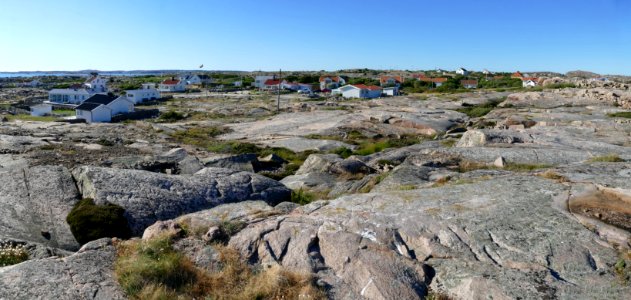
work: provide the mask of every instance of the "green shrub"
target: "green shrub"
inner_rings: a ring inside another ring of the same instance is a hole
[[[185,115],[179,112],[175,111],[167,111],[169,112],[162,113],[159,118],[160,121],[167,122],[172,122],[179,121],[185,119]]]
[[[353,151],[345,147],[340,147],[330,151],[330,153],[336,154],[343,158],[347,158],[353,154]]]
[[[114,204],[96,205],[92,199],[87,198],[80,201],[76,204],[68,215],[66,220],[70,227],[72,233],[76,239],[80,244],[84,244],[90,241],[105,237],[116,237],[125,239],[131,237],[131,231],[128,225],[128,222],[124,215],[125,211],[122,207]]]
[[[291,196],[291,202],[296,203],[301,205],[305,205],[317,200],[317,195],[311,192],[305,191],[301,188],[297,191],[292,191]]]
[[[498,105],[506,99],[502,98],[500,99],[495,99],[485,103],[477,105],[469,105],[463,104],[464,107],[457,109],[457,111],[463,113],[467,114],[470,118],[476,118],[484,116],[494,109]]]
[[[615,113],[611,113],[607,114],[607,116],[612,117],[631,118],[631,112],[619,112]]]

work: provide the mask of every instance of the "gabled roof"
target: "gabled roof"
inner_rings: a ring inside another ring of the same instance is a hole
[[[88,78],[85,82],[86,83],[90,83],[94,80],[97,79],[98,75],[96,76],[92,76]]]
[[[75,108],[77,110],[92,111],[102,105],[97,103],[83,102],[85,103],[83,103]]]
[[[54,89],[50,91],[49,90],[49,94],[87,94],[89,95],[89,92],[85,89]]]
[[[397,82],[400,83],[404,82],[403,81],[401,76],[382,76],[380,77],[380,81],[381,83],[385,83],[387,82],[391,79],[393,79]]]
[[[362,89],[373,90],[382,90],[382,88],[377,86],[372,85],[368,86],[363,84],[353,84],[355,85],[350,85],[356,88]]]
[[[91,97],[85,100],[84,103],[90,103],[101,104],[106,105],[112,102],[118,98],[117,96],[113,96],[100,94],[96,94]]]
[[[461,80],[460,83],[464,85],[477,85],[478,83],[478,81],[476,80]]]
[[[267,85],[278,85],[282,82],[279,80],[267,79],[269,80],[266,80],[264,84]]]
[[[538,80],[538,78],[534,77],[525,77],[521,78],[522,80],[523,81],[530,81],[528,80],[535,82],[539,81]]]
[[[176,85],[180,83],[180,80],[168,79],[170,80],[165,80],[161,83],[163,84],[168,85]]]
[[[447,81],[449,79],[445,78],[436,78],[422,77],[424,78],[419,78],[420,81],[426,82],[443,83]]]
[[[511,78],[521,78],[523,77],[522,73],[521,73],[518,71],[514,73],[511,76]]]
[[[334,82],[338,82],[340,81],[340,77],[338,76],[322,76],[319,78],[319,82],[323,82],[326,81],[327,78],[329,78]]]

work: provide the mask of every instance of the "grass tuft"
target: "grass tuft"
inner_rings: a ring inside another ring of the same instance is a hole
[[[620,155],[614,154],[610,154],[606,155],[593,157],[588,160],[588,162],[622,162],[626,161],[618,156]]]
[[[224,299],[228,300],[237,299],[325,299],[325,294],[315,286],[313,277],[289,271],[280,266],[273,266],[269,268],[258,269],[251,266],[244,260],[236,250],[220,245],[214,246],[218,253],[221,269],[214,272],[205,271],[194,266],[188,258],[174,250],[170,238],[162,237],[147,241],[128,241],[118,245],[118,254],[115,266],[115,273],[119,283],[129,297],[137,299]]]

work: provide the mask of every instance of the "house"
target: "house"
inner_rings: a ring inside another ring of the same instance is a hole
[[[382,88],[377,86],[369,86],[362,84],[356,84],[354,85],[347,85],[343,86],[338,89],[340,94],[345,98],[377,98],[381,96],[382,92]]]
[[[202,79],[198,76],[200,75],[192,75],[188,74],[190,75],[184,75],[179,77],[178,79],[186,85],[201,85],[202,83]]]
[[[87,79],[83,84],[85,88],[89,90],[93,93],[103,93],[107,92],[108,89],[106,84],[106,80],[102,78],[97,74],[93,72],[92,76]]]
[[[467,89],[473,89],[477,88],[478,84],[478,81],[476,80],[461,80],[460,82],[463,87]]]
[[[170,79],[165,80],[159,84],[158,90],[161,92],[181,92],[185,91],[186,87],[186,84],[182,81],[177,79],[172,78]]]
[[[490,75],[493,73],[491,72],[487,69],[485,69],[481,72],[485,75]]]
[[[187,85],[196,85],[209,84],[213,82],[212,78],[210,75],[206,74],[197,74],[189,75],[191,74],[187,75],[181,76],[177,79],[184,82]]]
[[[142,89],[134,90],[127,90],[125,96],[135,104],[141,103],[145,101],[154,100],[160,98],[160,92],[155,88],[155,84],[151,83],[146,83],[142,85]]]
[[[335,89],[346,84],[346,83],[345,79],[339,76],[321,76],[319,79],[320,86],[320,90],[330,89],[329,90]]]
[[[511,78],[520,79],[524,78],[524,75],[518,71],[514,73],[511,76]]]
[[[94,94],[86,89],[80,88],[82,89],[74,89],[70,88],[68,89],[54,89],[49,92],[49,96],[48,98],[50,102],[59,103],[63,103],[80,104]]]
[[[28,82],[24,82],[19,84],[18,85],[22,87],[26,87],[35,88],[43,84],[42,83],[42,82],[36,79],[33,80]]]
[[[265,82],[268,80],[274,80],[276,77],[272,75],[270,76],[255,76],[255,79],[253,83],[252,84],[253,87],[261,89],[264,88]]]
[[[382,93],[383,95],[390,96],[398,96],[399,94],[399,88],[395,86],[393,87],[384,87]]]
[[[30,107],[31,116],[41,116],[48,115],[52,113],[52,105],[46,104],[39,104]]]
[[[75,108],[77,118],[85,119],[87,123],[100,122],[107,122],[111,121],[112,117],[119,114],[129,113],[134,111],[134,103],[125,96],[120,96],[96,94],[88,99],[80,105]]]
[[[403,78],[400,76],[381,76],[380,79],[380,85],[383,87],[390,87],[395,86],[397,87],[401,85],[402,82],[403,84]]]
[[[534,87],[538,85],[538,78],[535,78],[525,77],[523,78],[522,79],[522,86],[526,88],[527,87]]]
[[[75,108],[77,118],[86,120],[87,123],[100,122],[107,122],[111,121],[111,113],[110,109],[103,105],[96,103],[85,102]]]
[[[460,68],[456,70],[456,74],[465,76],[469,75],[470,72],[464,68],[460,67],[462,68]]]
[[[263,85],[261,89],[266,90],[277,90],[280,88],[278,87],[283,88],[284,85],[287,85],[287,83],[284,79],[283,81],[279,80],[271,79],[267,79],[263,84]]]
[[[439,87],[449,79],[442,77],[434,78],[426,77],[422,77],[418,80],[425,82],[432,82],[434,87]]]

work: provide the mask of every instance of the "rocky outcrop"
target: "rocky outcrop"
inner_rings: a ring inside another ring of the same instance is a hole
[[[280,264],[291,269],[315,273],[325,285],[329,286],[333,297],[342,299],[363,297],[367,299],[420,298],[426,293],[428,283],[431,288],[455,298],[478,298],[491,296],[495,299],[523,298],[528,299],[563,298],[596,290],[606,293],[595,298],[618,298],[631,292],[628,287],[612,284],[615,279],[611,267],[617,260],[617,253],[591,231],[580,224],[564,210],[556,208],[556,199],[566,199],[568,188],[554,181],[530,176],[524,177],[499,178],[475,183],[409,191],[346,196],[327,203],[313,203],[285,216],[277,216],[251,224],[231,239],[229,245],[237,249],[252,262],[268,265]]]
[[[92,198],[98,204],[109,202],[123,207],[133,234],[140,235],[146,227],[159,220],[168,220],[184,214],[210,208],[221,204],[249,200],[263,200],[271,204],[275,204],[288,200],[290,196],[290,190],[276,181],[262,176],[250,173],[218,168],[206,168],[190,176],[169,175],[136,170],[127,170],[93,167],[79,167],[72,172],[83,198]]]
[[[116,251],[110,239],[102,239],[85,244],[77,253],[65,258],[52,258],[32,260],[16,265],[0,268],[0,299],[57,299],[64,300],[87,299],[127,299],[114,278],[113,267]]]
[[[73,236],[65,219],[77,201],[79,196],[70,172],[65,167],[51,166],[23,167],[0,168],[0,176],[2,180],[0,187],[0,237],[39,243],[50,247],[71,250],[77,250],[79,245]]]

